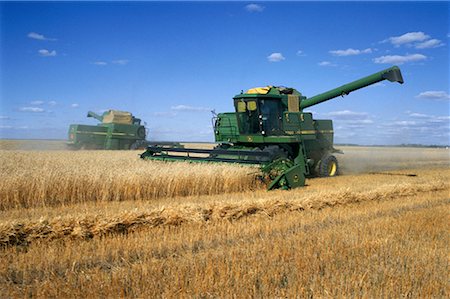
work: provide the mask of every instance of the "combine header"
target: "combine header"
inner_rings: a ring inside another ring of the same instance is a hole
[[[392,82],[404,83],[399,67],[395,66],[371,75],[309,98],[303,96],[300,92],[293,88],[269,86],[251,89],[234,97],[235,112],[218,114],[214,122],[215,141],[220,144],[212,150],[188,148],[177,148],[169,146],[150,146],[140,157],[144,159],[171,161],[195,161],[252,164],[260,165],[264,178],[269,181],[268,190],[280,188],[286,189],[304,186],[306,177],[315,176],[334,176],[338,174],[339,170],[337,159],[333,154],[342,152],[333,147],[333,129],[332,120],[317,120],[313,118],[311,113],[303,112],[304,109],[334,98],[347,95],[351,92],[385,80]]]

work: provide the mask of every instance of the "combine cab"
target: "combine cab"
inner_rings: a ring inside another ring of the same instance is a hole
[[[386,80],[403,84],[403,79],[399,68],[395,66],[390,68],[344,85],[313,97],[307,98],[294,88],[270,86],[251,89],[234,97],[235,113],[219,113],[214,121],[215,141],[220,144],[212,150],[182,148],[178,149],[161,146],[149,146],[141,156],[142,159],[200,161],[251,164],[256,164],[260,165],[265,178],[269,181],[269,190],[279,188],[286,189],[304,186],[306,177],[315,176],[336,176],[339,172],[338,162],[334,154],[342,152],[333,147],[333,129],[332,120],[320,120],[314,119],[311,113],[303,112],[304,109],[340,96],[344,96],[355,90]]]
[[[93,112],[89,111],[86,117],[92,117],[102,122],[96,126],[75,124],[70,125],[68,134],[69,139],[68,144],[72,149],[94,149],[117,150],[124,150],[144,148],[147,146],[146,137],[146,132],[145,127],[141,125],[141,120],[134,117],[132,113],[114,110],[109,110],[101,116]]]

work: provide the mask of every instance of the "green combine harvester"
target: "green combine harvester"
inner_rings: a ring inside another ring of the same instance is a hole
[[[70,125],[68,135],[69,139],[68,146],[74,149],[94,149],[117,150],[124,150],[144,148],[149,144],[146,141],[146,131],[145,127],[141,125],[141,120],[133,116],[130,112],[126,112],[114,110],[107,110],[101,116],[91,111],[88,112],[87,117],[91,117],[96,119],[102,123],[95,126],[91,125],[74,124]]]
[[[260,165],[264,178],[268,180],[268,189],[286,189],[304,186],[306,177],[319,176],[336,176],[339,172],[338,162],[334,154],[343,153],[333,147],[333,127],[332,120],[314,120],[311,113],[303,112],[304,109],[340,96],[345,96],[351,92],[385,80],[402,84],[403,80],[401,72],[397,65],[387,69],[312,97],[308,98],[293,88],[269,86],[261,88],[254,88],[233,97],[235,112],[218,114],[214,123],[215,141],[220,144],[212,150],[189,148],[176,148],[168,146],[150,146],[140,157],[144,159],[171,161],[188,161],[254,164]]]

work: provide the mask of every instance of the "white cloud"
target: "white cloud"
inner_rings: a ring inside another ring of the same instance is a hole
[[[194,111],[198,112],[205,111],[209,111],[212,109],[205,107],[198,107],[186,105],[175,105],[177,106],[173,106],[169,109],[176,111]]]
[[[154,112],[153,115],[157,117],[173,117],[177,116],[177,113],[172,111],[170,112]]]
[[[389,55],[378,57],[373,59],[374,62],[380,64],[401,64],[409,62],[415,62],[419,61],[424,60],[428,57],[427,56],[420,54],[411,54],[409,55],[403,55],[405,56],[397,55]]]
[[[335,56],[350,56],[363,54],[367,54],[372,53],[372,49],[370,48],[364,49],[362,50],[349,48],[345,50],[332,50],[328,52]]]
[[[73,105],[72,103],[70,107],[73,108],[78,108],[79,106],[79,104],[77,103],[73,103]]]
[[[443,91],[424,91],[426,92],[422,92],[417,95],[416,98],[428,99],[441,100],[448,100],[450,99],[450,95],[447,92]]]
[[[95,65],[102,66],[108,65],[107,64],[107,62],[101,61],[96,61],[92,63]]]
[[[0,125],[0,129],[12,129],[13,127],[9,125]]]
[[[20,110],[19,111],[26,112],[41,113],[46,111],[42,108],[38,107],[22,107],[18,109]]]
[[[282,54],[283,53],[275,52],[271,54],[267,57],[267,58],[269,62],[278,62],[286,59],[285,58]]]
[[[262,12],[265,8],[264,6],[257,4],[251,3],[253,4],[249,4],[245,6],[245,9],[249,12]]]
[[[425,114],[412,112],[409,112],[408,115],[409,117],[416,118],[428,118],[433,117],[433,116]]]
[[[0,116],[0,120],[9,120],[10,118],[11,117],[5,116]]]
[[[129,60],[125,59],[120,59],[118,60],[113,60],[112,63],[115,64],[120,65],[124,65],[128,64]]]
[[[417,124],[417,122],[415,121],[408,121],[402,120],[404,121],[396,121],[393,123],[394,125],[405,126],[413,126]]]
[[[423,32],[409,32],[399,36],[389,37],[389,38],[383,41],[384,42],[389,42],[393,45],[397,47],[404,44],[409,44],[415,42],[421,42],[426,40],[430,38],[431,37],[427,35]]]
[[[54,50],[50,51],[46,49],[40,49],[38,52],[40,56],[45,57],[49,57],[56,56],[56,51]]]
[[[306,56],[306,54],[303,54],[305,53],[301,50],[298,50],[296,53],[297,56]]]
[[[434,48],[439,47],[445,45],[441,40],[437,39],[432,39],[431,36],[427,35],[423,32],[411,32],[395,37],[390,37],[382,42],[390,42],[396,47],[400,47],[401,45],[405,45],[410,47],[414,47],[417,49],[423,49]]]
[[[417,44],[416,43],[415,48],[419,49],[434,48],[439,47],[445,45],[440,40],[436,39],[432,39],[425,41]]]
[[[54,106],[58,103],[55,101],[50,101],[49,100],[48,105],[53,106]]]
[[[328,61],[322,61],[317,64],[320,66],[330,66],[334,67],[338,65],[333,63],[332,63]]]
[[[331,117],[333,117],[341,119],[348,119],[346,120],[353,119],[367,119],[369,115],[365,112],[358,112],[347,110],[344,110],[340,111],[335,111],[327,113],[325,114]]]
[[[35,101],[30,102],[31,105],[40,105],[44,104],[44,101],[37,100]]]
[[[31,38],[32,39],[47,41],[56,41],[56,39],[54,38],[49,38],[44,36],[44,35],[34,32],[31,32],[29,33],[28,33],[27,37]]]

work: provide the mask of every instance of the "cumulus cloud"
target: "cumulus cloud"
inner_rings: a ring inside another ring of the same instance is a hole
[[[54,38],[50,38],[46,37],[42,34],[40,34],[35,32],[31,32],[29,33],[28,33],[27,37],[28,37],[32,39],[40,40],[45,41],[56,41],[56,39]]]
[[[212,109],[205,107],[198,107],[186,105],[177,105],[171,107],[171,110],[176,111],[187,111],[196,112],[209,111]]]
[[[74,103],[69,106],[72,108],[78,108],[79,106],[79,104],[78,103]]]
[[[124,65],[128,64],[129,60],[125,59],[120,59],[118,60],[113,60],[112,63],[115,64],[120,65]]]
[[[422,92],[417,95],[416,98],[426,99],[439,100],[448,100],[450,99],[450,95],[447,92],[443,91],[424,91],[426,92]]]
[[[275,52],[267,56],[267,58],[269,62],[279,62],[285,60],[285,57],[281,54],[283,53]]]
[[[107,62],[101,61],[96,61],[92,63],[95,65],[102,66],[106,66],[107,64]]]
[[[322,61],[317,64],[320,66],[327,66],[334,67],[338,65],[333,63],[332,63],[328,61]]]
[[[408,44],[416,42],[421,42],[426,40],[430,38],[430,36],[425,34],[424,32],[409,32],[399,36],[390,37],[382,42],[389,42],[393,45],[397,47],[402,46],[400,45]]]
[[[389,42],[396,47],[400,47],[401,45],[405,45],[410,47],[414,47],[417,49],[423,49],[434,48],[439,47],[445,45],[441,40],[432,38],[428,35],[423,32],[419,31],[420,32],[412,32],[406,33],[400,36],[390,37],[382,42]]]
[[[402,121],[397,121],[393,122],[394,125],[403,126],[413,126],[417,124],[417,123],[418,122],[414,121],[400,120]]]
[[[44,104],[44,101],[38,100],[34,101],[31,101],[30,104],[33,105],[40,105]]]
[[[48,105],[53,106],[54,106],[58,103],[55,101],[50,101],[49,100]]]
[[[245,6],[245,9],[249,12],[262,12],[265,8],[264,6],[257,4],[251,3],[253,4],[249,4]]]
[[[444,45],[445,44],[441,41],[437,39],[432,39],[425,41],[417,44],[416,43],[415,48],[419,49],[434,48],[439,47]]]
[[[52,57],[57,55],[55,54],[57,54],[55,50],[50,51],[46,49],[41,49],[39,50],[38,51],[39,55],[43,57]]]
[[[358,112],[347,110],[343,110],[341,111],[335,111],[323,114],[327,117],[332,118],[336,123],[336,127],[340,130],[348,132],[352,132],[352,130],[363,129],[368,129],[366,128],[374,123],[369,114],[365,112]]]
[[[306,54],[303,54],[305,53],[301,50],[298,50],[296,53],[297,56],[306,56]]]
[[[330,112],[326,114],[328,116],[337,118],[342,119],[365,119],[369,117],[368,113],[364,112],[358,112],[347,110],[342,110],[340,111],[336,111]]]
[[[24,112],[26,112],[41,113],[46,111],[42,108],[38,107],[21,107],[20,106],[19,111]]]
[[[428,118],[432,117],[431,115],[423,114],[423,113],[407,112],[408,116],[414,118]]]
[[[362,50],[349,48],[345,50],[332,50],[328,52],[335,56],[351,56],[363,54],[367,54],[372,53],[372,49],[370,48],[364,49]]]
[[[403,55],[405,56],[399,55],[387,55],[379,57],[373,59],[374,62],[380,64],[403,64],[409,62],[415,62],[419,61],[426,60],[427,56],[420,54],[412,54],[408,55]]]

